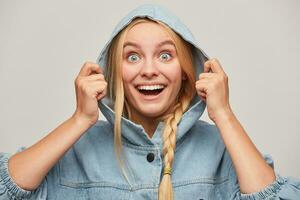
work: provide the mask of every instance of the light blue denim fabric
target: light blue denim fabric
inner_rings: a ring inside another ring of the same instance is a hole
[[[149,138],[142,126],[134,123],[126,118],[122,118],[122,134],[123,150],[127,159],[127,168],[129,173],[130,185],[123,177],[118,167],[114,151],[113,129],[114,117],[114,112],[111,108],[112,104],[109,98],[99,101],[99,108],[108,121],[99,121],[87,131],[59,161],[49,172],[40,186],[35,191],[28,191],[20,188],[11,178],[8,171],[8,159],[12,154],[0,153],[0,200],[9,199],[33,199],[48,200],[61,199],[65,200],[86,199],[135,199],[158,199],[158,187],[162,177],[163,164],[161,135],[164,124],[160,122],[152,138]],[[214,200],[241,199],[245,200],[272,199],[278,199],[300,200],[300,180],[291,177],[287,178],[276,174],[276,180],[271,184],[257,193],[249,194],[241,194],[233,164],[216,126],[199,119],[205,110],[206,104],[196,95],[188,110],[184,114],[178,126],[176,140],[172,178],[175,199],[200,200]],[[203,63],[209,58],[199,47],[191,32],[177,17],[161,6],[147,4],[138,7],[129,13],[116,27],[97,60],[99,64],[105,68],[108,48],[111,41],[116,35],[121,30],[133,19],[139,16],[159,20],[165,23],[194,46],[194,59],[197,75],[203,71]],[[266,162],[274,168],[271,156],[265,155]],[[154,153],[154,160],[151,162],[147,160],[147,154]]]

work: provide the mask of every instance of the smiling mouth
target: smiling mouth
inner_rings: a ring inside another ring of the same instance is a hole
[[[163,85],[154,85],[152,86],[139,86],[136,88],[139,92],[140,93],[147,96],[155,96],[159,94],[164,90],[165,86]]]
[[[156,95],[160,94],[163,90],[164,88],[160,89],[148,90],[141,90],[143,89],[139,90],[138,90],[141,94],[146,95]]]

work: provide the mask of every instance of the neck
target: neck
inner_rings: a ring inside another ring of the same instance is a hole
[[[161,117],[163,114],[159,116],[154,117],[149,117],[141,114],[134,109],[134,107],[131,107],[131,119],[129,119],[137,124],[138,124],[142,125],[145,131],[149,137],[150,138],[152,138],[153,135],[157,127],[157,126],[161,119],[159,121],[159,117]],[[175,104],[175,102],[172,103],[172,104],[164,114],[166,113],[170,113]]]
[[[132,119],[131,120],[136,123],[142,125],[145,130],[145,131],[149,137],[149,138],[153,138],[152,137],[156,129],[159,122],[160,121],[158,121],[154,118],[147,117],[138,115],[134,114],[136,113],[131,113],[134,115],[132,115]]]

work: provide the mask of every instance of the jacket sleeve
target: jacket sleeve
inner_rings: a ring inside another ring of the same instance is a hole
[[[240,188],[239,186],[237,176],[232,162],[231,168],[230,166],[229,176],[231,188],[230,190],[232,191],[231,199],[236,200],[262,200],[266,199],[279,200],[299,200],[300,198],[300,180],[293,177],[284,177],[279,174],[275,172],[276,176],[276,180],[261,190],[257,192],[248,194],[244,194],[240,192]],[[269,165],[274,169],[274,165],[272,157],[269,155],[264,155],[264,158]]]
[[[18,186],[11,177],[9,173],[8,166],[8,161],[12,154],[1,152],[0,153],[0,200],[7,200],[24,199],[28,199],[45,200],[47,196],[47,179],[45,178],[41,184],[37,189],[32,191],[26,190]],[[21,147],[17,152],[19,152],[25,149],[25,147]]]

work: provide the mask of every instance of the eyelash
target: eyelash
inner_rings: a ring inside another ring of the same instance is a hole
[[[171,55],[173,54],[167,51],[163,51],[159,54],[161,55],[164,54],[168,54],[170,56],[169,60],[165,61],[167,62],[171,60],[173,56]],[[133,51],[132,51],[128,53],[126,57],[127,61],[129,57],[133,55],[137,55],[138,57],[138,53],[137,53]]]
[[[163,52],[159,55],[166,54],[167,54],[171,57],[170,58],[169,60],[166,60],[169,61],[171,59],[172,59],[172,54],[169,52]]]

